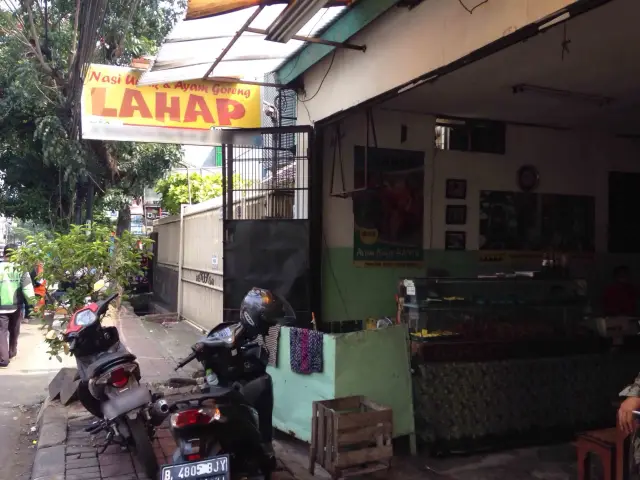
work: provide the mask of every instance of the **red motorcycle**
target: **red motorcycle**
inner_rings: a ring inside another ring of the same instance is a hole
[[[88,304],[74,313],[68,324],[63,338],[68,344],[70,353],[75,356],[80,380],[78,395],[83,406],[99,420],[86,430],[93,434],[105,431],[107,435],[104,449],[114,442],[130,449],[137,457],[150,478],[155,478],[158,467],[152,444],[156,426],[160,424],[167,412],[155,412],[150,406],[157,400],[145,386],[140,385],[141,373],[136,358],[120,341],[117,327],[103,327],[101,323],[111,302],[117,298],[118,294],[113,294],[104,300]],[[157,402],[158,408],[164,408],[163,402]]]

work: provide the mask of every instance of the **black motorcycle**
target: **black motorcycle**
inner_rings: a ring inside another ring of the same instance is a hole
[[[89,304],[75,312],[71,317],[63,338],[68,344],[70,353],[75,356],[80,380],[78,391],[79,398],[84,407],[100,420],[86,430],[94,434],[104,431],[108,433],[104,449],[114,442],[132,450],[145,469],[145,473],[152,479],[157,474],[158,466],[152,444],[154,429],[162,420],[153,421],[158,418],[149,407],[156,399],[146,387],[140,385],[141,372],[135,356],[129,352],[120,341],[116,327],[103,327],[101,323],[110,303],[118,297],[114,294],[104,300]],[[154,407],[160,411],[165,407],[161,402]]]
[[[200,479],[221,480],[247,478],[269,480],[276,463],[269,443],[267,447],[262,440],[261,430],[271,428],[271,413],[273,398],[273,388],[271,378],[266,371],[269,353],[241,323],[226,322],[219,325],[192,347],[193,352],[179,364],[176,370],[197,359],[205,369],[206,379],[201,387],[202,393],[168,404],[161,399],[155,408],[170,410],[170,429],[178,447],[173,457],[173,464],[162,467],[161,480],[191,480]],[[263,419],[258,413],[262,401]]]

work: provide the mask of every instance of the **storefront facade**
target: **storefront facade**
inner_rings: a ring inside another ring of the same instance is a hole
[[[410,10],[398,7],[387,11],[348,41],[368,46],[365,53],[343,50],[328,55],[296,78],[307,94],[298,96],[298,124],[313,124],[322,140],[323,196],[323,321],[332,322],[395,314],[394,286],[399,277],[429,272],[453,276],[473,276],[490,272],[539,266],[545,249],[519,247],[515,255],[505,253],[512,249],[481,246],[481,191],[522,192],[517,180],[521,167],[534,166],[540,179],[534,193],[590,197],[593,207],[590,245],[572,251],[571,264],[575,274],[589,279],[594,300],[598,303],[598,293],[610,279],[612,267],[621,263],[640,268],[637,255],[613,253],[609,246],[609,185],[611,172],[634,173],[640,170],[637,158],[640,148],[634,129],[627,123],[630,107],[604,109],[597,103],[623,94],[628,98],[630,75],[615,57],[598,64],[614,46],[587,40],[596,25],[632,16],[635,6],[627,0],[605,2],[530,1],[494,2],[479,5],[471,15],[456,2],[425,2]],[[354,147],[374,146],[375,139],[379,148],[422,152],[424,159],[423,263],[412,267],[405,262],[387,262],[385,267],[354,261],[354,229],[353,196],[338,196],[343,189],[350,193],[362,179],[354,170]],[[504,129],[500,154],[438,147],[440,119],[499,120]],[[554,99],[551,92],[515,94],[513,87],[531,84],[557,87],[561,95],[577,92],[603,92],[590,98]],[[281,80],[291,79],[315,50],[327,47],[310,45],[280,68]],[[466,205],[466,219],[463,225],[446,225],[447,205]],[[466,192],[464,199],[446,198],[447,180],[465,180]],[[464,249],[446,249],[447,231],[465,233]],[[611,72],[609,78],[592,74],[595,65]],[[628,24],[621,19],[619,42],[628,34]],[[324,35],[342,31],[338,22]],[[530,37],[528,42],[519,41],[526,32]],[[527,256],[525,252],[538,250],[538,254]],[[338,129],[341,140],[335,145]],[[445,74],[444,67],[454,70]]]
[[[640,189],[640,133],[634,120],[637,113],[636,63],[619,48],[638,43],[634,25],[628,20],[638,15],[638,5],[629,0],[603,2],[484,2],[471,13],[457,2],[423,2],[411,10],[392,9],[348,40],[368,47],[365,54],[338,50],[302,73],[297,81],[305,88],[298,101],[298,122],[315,125],[322,161],[322,321],[330,332],[354,330],[371,318],[396,317],[398,282],[408,278],[412,286],[427,276],[474,282],[482,275],[499,281],[501,275],[525,270],[536,283],[535,271],[550,262],[563,265],[565,278],[538,285],[555,294],[574,279],[586,287],[585,304],[571,303],[579,320],[601,314],[601,298],[616,266],[623,265],[640,274],[640,249],[632,245],[638,225],[635,213],[624,218],[625,201],[633,205],[633,185]],[[610,400],[637,372],[638,357],[632,344],[611,350],[611,338],[588,334],[581,324],[568,333],[548,326],[547,333],[491,339],[469,336],[469,346],[452,343],[431,349],[413,341],[413,393],[417,437],[444,451],[472,449],[477,441],[527,433],[537,438],[611,424],[615,416]],[[480,294],[434,296],[432,300],[461,303],[448,316],[474,320],[488,316],[489,308],[469,304]],[[563,300],[546,298],[534,306],[517,297],[510,323],[526,322],[524,312],[566,308]],[[592,33],[606,25],[609,30],[609,42]],[[419,233],[407,224],[419,214]],[[494,317],[505,317],[504,302]],[[575,406],[575,395],[581,396],[580,407]],[[394,199],[385,204],[386,193]]]

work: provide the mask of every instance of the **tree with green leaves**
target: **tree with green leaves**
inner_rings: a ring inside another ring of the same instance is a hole
[[[53,229],[64,230],[75,220],[85,198],[95,197],[98,205],[119,210],[119,232],[125,228],[130,217],[128,198],[141,195],[144,186],[150,186],[181,159],[180,148],[174,145],[142,144],[121,142],[81,141],[78,134],[79,104],[83,70],[89,62],[128,65],[133,58],[154,53],[177,19],[184,7],[184,0],[20,0],[6,4],[13,9],[0,11],[0,166],[0,214],[48,225]]]
[[[28,237],[35,235],[39,233],[49,234],[48,229],[42,225],[37,224],[29,221],[23,221],[18,219],[13,221],[8,230],[7,243],[25,242]]]
[[[41,272],[35,280],[44,281],[50,287],[60,282],[73,283],[73,287],[66,290],[62,300],[68,312],[74,312],[83,305],[86,297],[95,297],[94,285],[99,281],[103,281],[109,286],[103,294],[108,294],[116,290],[125,291],[132,278],[143,273],[141,269],[141,262],[151,240],[146,238],[139,238],[125,230],[120,237],[113,236],[111,228],[94,225],[92,227],[75,225],[66,233],[56,233],[52,238],[44,233],[40,233],[27,237],[25,244],[17,249],[12,259],[21,267],[22,271],[32,271],[37,264],[42,266]],[[47,331],[46,338],[51,356],[58,356],[65,344],[47,322],[42,325]],[[34,313],[44,320],[47,316],[51,316],[58,306],[51,298],[47,298],[43,309],[39,309]]]
[[[189,175],[181,173],[174,173],[167,177],[158,181],[155,188],[158,193],[162,195],[161,202],[162,209],[173,215],[178,215],[182,204],[196,204],[221,196],[223,191],[223,181],[221,173],[217,173],[206,175],[202,175],[198,173],[189,173]],[[236,174],[233,179],[233,185],[239,188],[247,187],[254,182],[243,179],[240,175]]]

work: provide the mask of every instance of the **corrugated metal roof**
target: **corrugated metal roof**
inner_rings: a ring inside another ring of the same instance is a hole
[[[269,6],[247,8],[222,15],[179,22],[167,37],[150,69],[141,76],[139,85],[150,85],[205,78],[208,71],[232,41],[237,32],[241,31],[261,7],[262,9],[248,26],[252,29],[267,30],[288,5],[278,4]],[[262,34],[244,32],[224,55],[207,78],[232,78],[254,82],[263,82],[266,74],[274,71],[287,59],[305,45],[304,41],[294,40],[284,43],[267,41]],[[313,37],[325,29],[345,10],[345,6],[334,6],[322,9],[296,33],[301,36]]]

